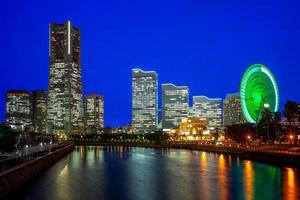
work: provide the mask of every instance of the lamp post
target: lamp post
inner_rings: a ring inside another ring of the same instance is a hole
[[[267,103],[264,104],[265,111],[267,111],[268,112],[267,119],[267,144],[269,141],[269,119],[270,121],[269,117],[270,118],[269,114],[269,109],[270,105]]]
[[[289,136],[290,140],[290,144],[292,144],[293,136],[294,135],[291,135]]]

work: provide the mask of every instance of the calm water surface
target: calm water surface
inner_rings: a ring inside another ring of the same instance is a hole
[[[131,199],[136,200],[151,199],[173,199],[244,199],[248,200],[255,199],[261,199],[265,200],[274,199],[300,199],[300,171],[290,168],[282,168],[264,164],[248,161],[225,155],[186,150],[178,150],[174,149],[164,150],[148,148],[118,147],[86,146],[76,147],[74,151],[62,159],[25,187],[18,191],[15,196],[10,198],[23,199],[73,199],[87,200],[94,199]]]

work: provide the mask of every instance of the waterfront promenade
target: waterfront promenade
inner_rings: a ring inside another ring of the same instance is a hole
[[[74,146],[72,143],[63,143],[49,146],[39,151],[34,151],[25,153],[24,155],[9,159],[0,161],[1,168],[0,175],[0,199],[4,197],[8,194],[26,183],[34,178],[40,173],[47,169],[51,166],[57,161],[68,153],[73,150]]]

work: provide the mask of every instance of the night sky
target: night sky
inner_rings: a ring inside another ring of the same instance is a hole
[[[300,102],[300,86],[299,82],[300,66],[300,4],[300,0],[281,1],[272,0],[242,1],[220,1],[184,0],[180,1],[144,0],[129,1],[113,0],[108,1],[98,0],[72,0],[68,1],[58,0],[10,0],[1,2],[0,11],[1,26],[0,31],[0,67],[1,71],[0,84],[0,120],[5,121],[5,91],[9,89],[47,89],[49,65],[48,52],[49,22],[62,23],[66,20],[71,20],[73,25],[81,29],[81,49],[83,88],[84,94],[97,93],[105,95],[105,125],[114,126],[123,125],[131,121],[131,68],[139,67],[145,70],[155,70],[159,77],[159,103],[160,101],[161,83],[173,83],[179,85],[187,85],[190,89],[190,105],[193,95],[205,95],[209,97],[219,97],[224,98],[226,94],[238,91],[242,75],[250,64],[259,63],[266,65],[273,73],[278,82],[281,99],[281,110],[285,101],[290,99]]]

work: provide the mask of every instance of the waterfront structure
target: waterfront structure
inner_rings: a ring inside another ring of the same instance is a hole
[[[158,121],[158,80],[157,75],[155,71],[144,71],[140,69],[136,68],[132,70],[132,128],[136,130],[136,132],[149,132],[157,129]]]
[[[207,129],[208,124],[206,119],[202,118],[194,117],[186,117],[188,118],[183,118],[180,123],[178,128],[174,129],[171,130],[171,134],[173,138],[174,137],[175,140],[205,140]]]
[[[32,93],[32,114],[34,131],[38,133],[46,133],[46,120],[47,102],[47,97],[48,95],[47,90],[34,90]]]
[[[178,128],[179,124],[180,124],[181,120],[187,117],[189,113],[189,90],[187,86],[177,86],[173,84],[162,84],[162,129],[165,131],[170,131],[170,129],[174,128]]]
[[[100,95],[94,94],[89,95],[85,96],[85,124],[86,132],[89,134],[98,134],[103,132],[104,124],[104,97]]]
[[[230,93],[232,94],[227,94],[223,104],[223,123],[225,127],[228,126],[236,124],[239,124],[243,122],[243,117],[241,109],[240,98],[240,97],[239,93]]]
[[[6,92],[6,124],[16,131],[23,131],[25,130],[32,125],[32,120],[31,101],[31,96],[29,92],[25,90],[10,90]]]
[[[244,116],[247,122],[252,123],[256,123],[260,121],[263,115],[265,108],[272,113],[278,112],[279,108],[279,91],[276,80],[271,71],[265,66],[261,64],[254,64],[249,66],[245,72],[242,78],[240,88],[240,95],[242,110]]]
[[[198,117],[207,119],[209,129],[221,129],[222,127],[222,99],[220,98],[209,98],[205,96],[193,96],[193,104],[192,115]]]
[[[49,52],[50,62],[50,66],[48,91],[47,114],[46,125],[47,129],[47,133],[55,133],[78,134],[83,133],[83,113],[82,90],[81,64],[80,59],[80,30],[77,28],[72,26],[70,21],[67,21],[63,24],[56,24],[54,23],[50,24]]]

